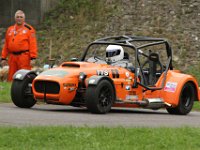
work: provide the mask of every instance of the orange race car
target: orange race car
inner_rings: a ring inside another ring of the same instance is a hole
[[[69,62],[64,62],[58,67],[49,69],[37,75],[34,71],[24,70],[19,70],[13,77],[13,81],[11,89],[11,95],[13,103],[17,106],[23,108],[29,108],[35,105],[36,102],[45,102],[48,104],[69,105],[77,107],[86,107],[90,112],[103,114],[109,112],[112,107],[125,107],[134,108],[136,107],[152,109],[166,108],[170,114],[176,114],[185,115],[189,113],[193,106],[194,100],[200,100],[200,91],[196,79],[190,75],[182,73],[178,70],[173,69],[172,62],[172,51],[170,45],[165,39],[157,38],[134,36],[118,36],[99,39],[89,44],[80,59],[76,58],[71,59]]]

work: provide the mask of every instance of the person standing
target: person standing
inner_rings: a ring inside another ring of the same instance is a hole
[[[7,29],[6,33],[4,46],[2,50],[1,59],[1,65],[4,66],[7,64],[9,65],[8,77],[8,81],[12,81],[12,78],[15,72],[21,69],[26,69],[30,70],[33,65],[35,64],[35,60],[37,57],[37,43],[35,29],[30,25],[25,22],[25,13],[21,10],[17,10],[15,14],[15,24]],[[6,58],[8,57],[8,63],[6,59]]]

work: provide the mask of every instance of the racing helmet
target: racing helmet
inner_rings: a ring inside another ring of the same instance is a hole
[[[122,47],[123,46],[115,45],[109,45],[106,49],[106,55],[107,61],[114,62],[116,62],[123,59],[124,57],[124,51]]]

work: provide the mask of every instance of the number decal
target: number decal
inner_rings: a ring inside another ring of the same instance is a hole
[[[97,70],[97,75],[100,76],[109,76],[109,71],[107,70]],[[111,69],[113,79],[114,78],[119,78],[119,73],[117,69]]]
[[[112,74],[113,78],[119,78],[119,74],[117,69],[112,69],[111,72],[112,70]]]
[[[109,76],[109,71],[107,70],[97,70],[97,75],[102,76]]]

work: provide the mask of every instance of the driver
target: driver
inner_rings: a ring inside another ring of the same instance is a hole
[[[118,45],[109,45],[106,49],[106,61],[110,63],[114,63],[123,59],[124,57],[124,51],[122,47]]]
[[[106,49],[106,59],[107,63],[112,65],[113,66],[117,66],[121,67],[126,68],[132,72],[136,72],[135,71],[134,67],[132,63],[130,63],[128,59],[124,59],[124,57],[125,53],[123,48],[121,47],[123,46],[115,45],[109,45]]]

